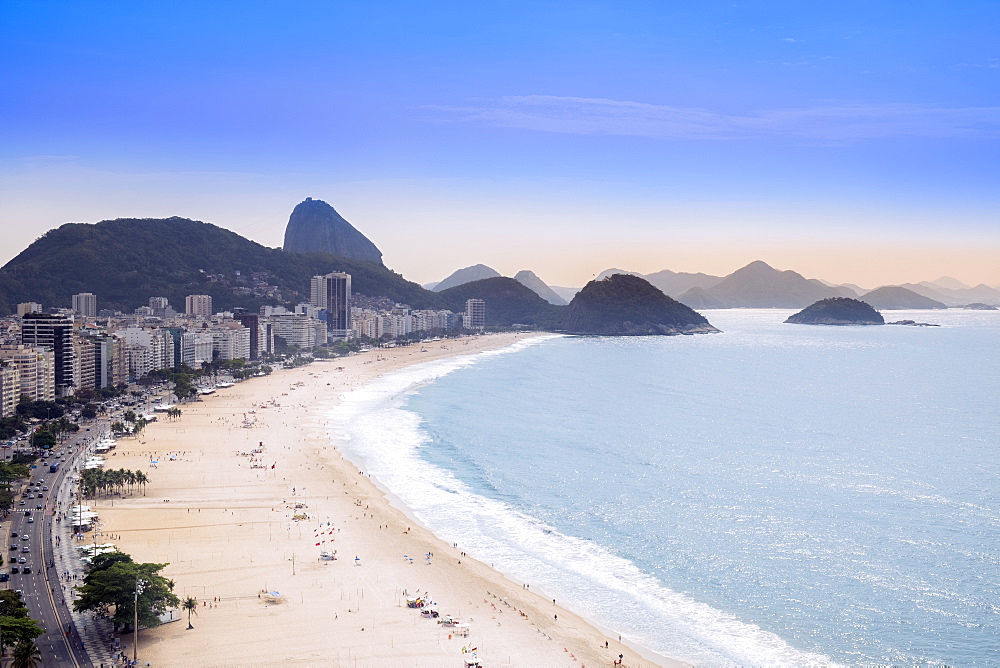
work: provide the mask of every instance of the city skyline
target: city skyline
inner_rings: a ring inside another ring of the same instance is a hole
[[[56,15],[30,3],[13,2],[1,33],[8,83],[0,133],[0,219],[6,232],[0,262],[6,263],[39,235],[66,222],[92,222],[121,217],[185,217],[217,224],[273,248],[280,245],[290,210],[307,196],[327,201],[383,251],[386,265],[420,284],[440,280],[456,269],[481,262],[507,275],[529,268],[550,285],[579,286],[610,266],[649,274],[664,269],[725,275],[757,259],[816,278],[871,287],[951,276],[967,284],[1000,285],[997,167],[1000,58],[993,41],[1000,13],[992,3],[937,4],[849,3],[826,9],[779,2],[748,6],[709,2],[681,9],[652,3],[512,3],[490,9],[443,3],[368,6],[246,3],[236,10],[180,3],[163,15],[153,7],[65,6]]]

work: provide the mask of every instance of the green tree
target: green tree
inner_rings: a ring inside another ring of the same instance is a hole
[[[12,653],[13,657],[12,668],[36,668],[42,665],[42,657],[39,649],[33,640],[22,640],[15,645]]]
[[[193,629],[193,625],[191,623],[191,614],[197,615],[198,604],[197,600],[189,596],[184,599],[181,605],[182,609],[187,611],[188,615],[188,630]]]
[[[1,616],[0,621],[0,649],[4,654],[7,646],[14,646],[22,642],[33,642],[35,638],[45,633],[45,629],[40,626],[37,621],[26,617]]]
[[[112,423],[111,428],[112,434],[117,437],[122,435],[126,433],[126,429],[123,423],[119,421],[115,421],[117,422]]]
[[[135,610],[134,597],[138,580],[146,582],[138,600],[138,620],[140,625],[149,628],[160,624],[159,616],[169,607],[177,607],[180,602],[178,597],[172,593],[174,582],[158,574],[168,564],[123,562],[119,561],[102,570],[92,569],[84,579],[84,585],[78,589],[80,598],[72,605],[77,612],[93,611],[110,617],[115,629],[130,630]]]

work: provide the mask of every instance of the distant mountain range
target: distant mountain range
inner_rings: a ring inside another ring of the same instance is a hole
[[[425,284],[424,288],[438,292],[442,292],[451,288],[468,283],[485,279],[501,277],[500,273],[488,266],[481,264],[477,264],[457,270],[441,281]],[[579,289],[569,289],[563,288],[553,289],[546,284],[533,272],[529,270],[522,270],[512,278],[537,294],[541,298],[554,305],[565,305]],[[572,290],[568,299],[555,290]]]

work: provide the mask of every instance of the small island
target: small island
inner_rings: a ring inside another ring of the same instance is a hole
[[[612,336],[674,335],[719,332],[702,315],[668,296],[644,279],[633,275],[613,274],[599,281],[591,281],[575,296],[569,305],[561,327],[567,333]]]
[[[839,297],[824,299],[816,302],[786,319],[785,323],[819,325],[884,325],[885,321],[880,313],[867,303],[856,299]]]

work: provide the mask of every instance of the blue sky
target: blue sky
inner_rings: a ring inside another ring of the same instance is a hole
[[[757,258],[816,277],[871,285],[954,276],[968,283],[1000,284],[1000,40],[1000,4],[993,2],[578,2],[391,2],[43,3],[0,0],[0,262],[9,259],[40,234],[65,222],[178,215],[213,222],[271,246],[280,245],[287,215],[306,196],[327,200],[380,246],[390,267],[419,282],[439,279],[456,268],[483,261],[508,275],[527,267],[554,285],[579,285],[609,265],[649,273],[663,268],[725,274]]]

